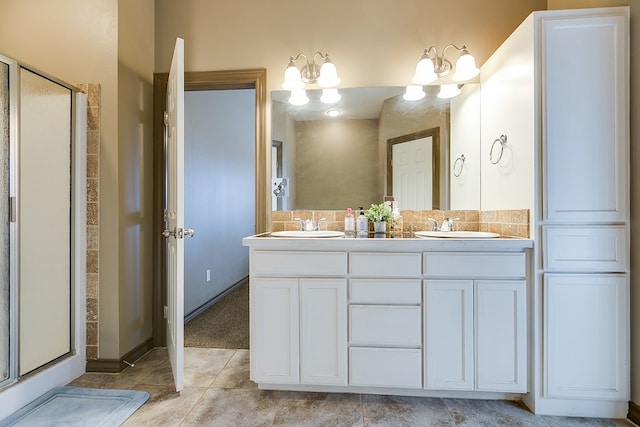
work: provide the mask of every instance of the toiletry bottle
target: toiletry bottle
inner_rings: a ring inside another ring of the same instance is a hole
[[[359,207],[359,215],[357,219],[356,226],[357,237],[368,237],[368,220],[364,213],[364,209],[363,207]]]
[[[344,221],[344,227],[345,237],[350,238],[356,237],[355,236],[355,219],[352,213],[352,209],[348,208],[346,212],[345,218]]]
[[[395,237],[401,237],[403,230],[403,219],[400,213],[397,202],[393,202],[392,217],[392,232]]]

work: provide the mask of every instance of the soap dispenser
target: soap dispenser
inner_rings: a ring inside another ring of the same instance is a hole
[[[359,207],[359,215],[357,219],[356,225],[356,229],[357,237],[368,237],[368,220],[364,213],[364,209],[363,207]]]
[[[348,208],[346,212],[345,218],[344,221],[344,229],[345,237],[350,238],[356,237],[355,236],[355,219],[352,213],[352,209]]]

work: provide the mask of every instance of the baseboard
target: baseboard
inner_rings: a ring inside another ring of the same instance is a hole
[[[127,353],[119,359],[103,359],[87,360],[86,367],[86,372],[115,373],[121,372],[130,365],[128,364],[135,361],[145,354],[153,348],[153,339],[150,338],[145,341]]]
[[[226,290],[197,308],[193,311],[185,316],[184,323],[186,324],[201,314],[213,305],[244,284],[248,282],[249,277],[247,276],[231,286]]]
[[[637,404],[630,400],[629,404],[629,408],[627,418],[632,422],[638,425],[640,425],[640,405]]]

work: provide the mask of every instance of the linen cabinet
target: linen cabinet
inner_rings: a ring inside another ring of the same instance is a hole
[[[533,263],[531,361],[532,391],[522,399],[537,414],[626,418],[629,396],[629,109],[629,7],[533,12],[482,67],[483,148],[488,147],[495,135],[508,134],[513,156],[509,165],[490,165],[488,184],[505,198],[525,196],[531,209],[531,233],[536,245]],[[529,156],[534,169],[530,171],[517,165]],[[492,208],[490,199],[482,209]],[[522,124],[517,127],[509,127],[514,121]]]

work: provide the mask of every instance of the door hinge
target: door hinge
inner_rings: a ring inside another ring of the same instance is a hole
[[[164,319],[168,319],[168,306],[165,305],[164,308]]]
[[[167,111],[164,111],[163,117],[164,125],[168,125],[169,123],[169,116]]]

